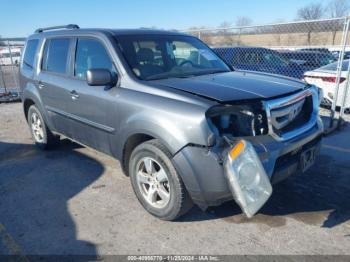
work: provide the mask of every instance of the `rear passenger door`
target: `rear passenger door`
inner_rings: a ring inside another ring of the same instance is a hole
[[[70,89],[71,98],[68,107],[70,112],[73,116],[73,138],[82,143],[106,153],[110,153],[110,147],[109,140],[111,135],[113,135],[116,128],[117,116],[115,115],[117,111],[116,106],[115,98],[119,89],[102,86],[88,86],[86,79],[86,72],[90,69],[109,69],[113,74],[117,74],[116,70],[109,53],[103,41],[99,39],[90,37],[82,37],[75,40],[74,59],[72,66],[72,75]]]
[[[65,37],[58,38],[52,38],[46,39],[44,44],[40,66],[40,71],[39,71],[37,84],[40,95],[45,108],[54,125],[55,130],[65,135],[69,136],[70,132],[68,102],[70,98],[69,89],[70,91],[70,78],[69,80],[70,69],[71,51],[73,42],[73,38]]]

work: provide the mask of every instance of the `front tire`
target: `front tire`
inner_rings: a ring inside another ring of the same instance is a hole
[[[41,113],[38,108],[34,105],[31,105],[28,111],[28,118],[27,116],[29,126],[31,131],[31,133],[36,145],[41,149],[43,150],[50,149],[56,146],[59,142],[59,137],[53,134],[48,128],[43,118]]]
[[[131,155],[129,163],[129,174],[134,192],[142,206],[151,214],[163,220],[174,220],[187,212],[193,205],[192,201],[181,179],[171,161],[171,155],[164,145],[160,143],[158,139],[154,139],[141,144],[135,148]]]

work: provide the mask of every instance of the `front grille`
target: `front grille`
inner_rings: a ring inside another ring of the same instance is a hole
[[[318,97],[317,90],[311,87],[296,94],[289,96],[264,102],[264,103],[269,125],[269,133],[278,139],[283,140],[290,139],[300,134],[313,127],[317,123],[318,107]]]
[[[281,121],[287,119],[282,126],[278,124],[273,126],[274,131],[277,135],[282,136],[286,133],[294,130],[299,128],[309,122],[312,115],[313,109],[312,96],[309,96],[304,99],[283,109],[285,113],[283,116],[276,118],[276,122]],[[271,110],[271,116],[273,117],[275,110]]]

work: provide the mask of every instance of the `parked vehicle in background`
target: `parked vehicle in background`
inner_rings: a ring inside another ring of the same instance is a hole
[[[333,56],[332,54],[319,52],[317,51],[296,51],[282,50],[278,52],[281,54],[282,58],[283,57],[290,62],[295,63],[299,65],[303,68],[304,71],[309,71],[326,65],[332,63],[336,61]]]
[[[332,51],[332,54],[335,59],[338,60],[339,58],[340,51]],[[344,54],[343,59],[350,59],[350,51],[345,51]]]
[[[330,52],[329,49],[325,48],[302,48],[297,50],[298,51],[304,51],[319,52],[328,54],[332,54],[331,50]]]
[[[285,59],[276,51],[270,49],[259,47],[223,47],[221,48],[213,48],[214,51],[227,63],[232,66],[236,69],[243,70],[256,71],[282,75],[296,78],[301,79],[303,76],[304,71],[303,71],[302,67],[295,63],[289,62]]]
[[[195,37],[175,32],[140,29],[135,30],[81,29],[75,24],[62,27],[39,29],[28,38],[20,67],[20,82],[24,112],[34,140],[38,147],[45,149],[56,146],[61,135],[119,159],[123,169],[130,178],[133,189],[141,205],[151,214],[165,220],[173,220],[187,212],[195,202],[202,210],[234,198],[248,218],[253,216],[272,194],[271,182],[276,183],[297,172],[303,172],[313,165],[319,150],[323,131],[322,122],[318,114],[319,104],[319,95],[317,87],[295,79],[263,73],[233,71],[206,45]]]
[[[21,49],[19,48],[11,48],[10,50],[6,47],[2,47],[4,48],[0,49],[0,65],[12,65],[12,61],[15,65],[19,64],[21,53]],[[11,57],[12,55],[12,59],[11,61]],[[11,54],[10,52],[11,49]]]
[[[312,71],[309,71],[304,74],[304,80],[308,83],[313,84],[317,86],[323,90],[324,100],[323,98],[322,104],[326,106],[331,106],[333,102],[336,84],[337,68],[337,62],[333,63],[325,66]],[[346,76],[349,65],[349,60],[344,60],[342,65],[342,69],[339,88],[338,94],[338,98],[335,106],[341,106],[342,101],[345,87],[346,83]],[[345,108],[350,109],[350,89],[349,89],[346,97],[346,101]]]

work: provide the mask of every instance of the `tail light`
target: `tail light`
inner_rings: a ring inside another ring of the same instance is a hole
[[[336,76],[314,76],[304,75],[304,79],[308,78],[319,79],[320,79],[325,82],[336,83]],[[340,79],[340,83],[344,82],[346,79],[345,77],[341,77]]]
[[[336,82],[336,77],[321,77],[321,79],[325,82],[337,83]],[[342,77],[340,79],[340,83],[344,82],[346,78]]]

